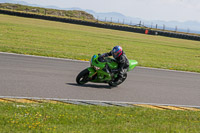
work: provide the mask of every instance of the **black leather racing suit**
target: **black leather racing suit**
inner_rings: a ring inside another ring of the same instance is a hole
[[[123,52],[121,56],[117,58],[115,58],[115,59],[118,64],[118,69],[114,71],[120,72],[119,73],[119,76],[117,80],[121,80],[121,79],[126,72],[128,71],[129,65],[129,61],[124,52],[125,51],[121,51]],[[110,53],[105,53],[101,55],[104,57],[112,56],[112,51],[108,52]]]

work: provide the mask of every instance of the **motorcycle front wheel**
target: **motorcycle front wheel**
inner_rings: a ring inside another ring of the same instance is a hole
[[[76,78],[76,80],[77,84],[82,85],[88,82],[89,69],[88,71],[88,69],[84,69],[84,70],[80,72]]]

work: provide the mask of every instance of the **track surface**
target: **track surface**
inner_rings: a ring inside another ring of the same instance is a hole
[[[167,104],[187,105],[200,106],[200,74],[198,73],[181,72],[175,71],[169,71],[157,69],[151,69],[147,68],[137,67],[132,71],[128,73],[128,77],[126,81],[121,85],[116,88],[111,88],[106,84],[97,84],[89,83],[83,86],[78,86],[75,81],[77,74],[82,70],[89,66],[89,62],[81,62],[66,60],[36,57],[17,55],[8,54],[4,53],[0,53],[0,96],[12,96],[29,97],[52,98],[78,99],[89,100],[117,101],[130,102],[154,103]]]

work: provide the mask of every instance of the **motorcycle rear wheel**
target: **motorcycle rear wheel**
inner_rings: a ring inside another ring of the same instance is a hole
[[[117,81],[107,83],[110,85],[108,86],[115,87],[119,85],[124,82],[127,77],[127,74],[128,73],[124,74],[121,82],[119,83],[117,83]]]
[[[88,69],[84,69],[84,70],[80,72],[76,78],[76,80],[77,84],[82,85],[88,82],[89,69],[88,71]]]

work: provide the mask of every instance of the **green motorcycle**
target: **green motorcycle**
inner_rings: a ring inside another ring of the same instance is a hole
[[[96,55],[93,55],[90,62],[90,67],[87,68],[80,72],[76,78],[76,80],[77,84],[82,85],[88,82],[101,83],[108,83],[110,86],[115,87],[123,82],[124,82],[127,77],[127,73],[124,74],[121,82],[117,84],[116,83],[117,78],[118,76],[118,72],[113,72],[111,71],[118,68],[118,63],[112,58],[107,57],[105,58],[100,56],[100,54]],[[129,60],[129,66],[128,71],[129,71],[135,68],[138,63],[136,60]]]

